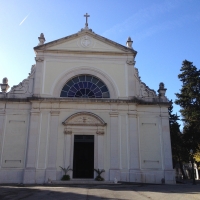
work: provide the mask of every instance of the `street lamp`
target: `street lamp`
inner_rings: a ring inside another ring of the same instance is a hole
[[[193,150],[191,148],[190,152],[191,156],[192,168],[192,173],[193,185],[196,185],[194,174],[194,163],[193,154]]]

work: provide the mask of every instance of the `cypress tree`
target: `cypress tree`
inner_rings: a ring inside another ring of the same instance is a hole
[[[186,178],[183,168],[183,163],[187,161],[188,157],[188,153],[186,149],[184,148],[184,144],[183,135],[180,131],[180,126],[178,122],[179,118],[180,117],[176,114],[173,114],[173,104],[172,100],[171,100],[169,108],[168,107],[169,117],[170,132],[171,140],[172,154],[173,164],[173,168],[175,168],[176,164],[179,164],[180,169],[184,179]]]
[[[183,122],[184,122],[183,135],[185,146],[188,150],[192,148],[195,153],[198,150],[200,142],[200,70],[197,69],[193,64],[193,63],[186,60],[184,60],[182,64],[182,66],[180,70],[181,72],[182,73],[178,75],[178,77],[182,83],[182,88],[180,89],[180,93],[175,94],[177,98],[174,102],[181,107],[180,112],[181,113]]]

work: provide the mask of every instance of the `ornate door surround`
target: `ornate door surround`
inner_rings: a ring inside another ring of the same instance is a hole
[[[106,130],[106,126],[107,124],[98,116],[92,113],[88,112],[79,112],[70,116],[62,123],[64,126],[65,142],[64,159],[65,167],[69,166],[73,168],[73,164],[74,144],[74,135],[94,135],[94,168],[104,169],[104,137]]]

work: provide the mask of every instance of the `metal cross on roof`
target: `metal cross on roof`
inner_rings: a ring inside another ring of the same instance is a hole
[[[87,12],[84,16],[85,17],[86,17],[85,29],[86,28],[88,28],[88,17],[90,17],[90,14],[89,16]]]

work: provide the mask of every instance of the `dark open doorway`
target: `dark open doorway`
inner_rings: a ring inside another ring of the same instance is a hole
[[[94,136],[92,135],[75,135],[74,138],[74,148],[73,167],[73,178],[94,178]]]

